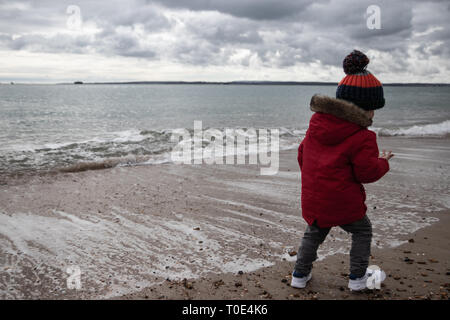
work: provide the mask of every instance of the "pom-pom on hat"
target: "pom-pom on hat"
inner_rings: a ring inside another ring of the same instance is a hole
[[[366,69],[367,66],[370,60],[365,54],[355,49],[353,52],[346,56],[343,62],[343,68],[346,75],[339,83],[336,92],[336,98],[347,100],[355,104],[365,110],[374,110],[382,108],[385,104],[382,85],[378,79]]]

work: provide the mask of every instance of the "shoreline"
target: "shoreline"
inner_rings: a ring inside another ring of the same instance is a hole
[[[183,298],[185,288],[190,295],[198,288],[201,296],[215,293],[215,299],[225,299],[248,287],[249,293],[246,298],[286,298],[285,291],[277,291],[279,283],[290,289],[279,277],[289,275],[295,258],[288,253],[297,250],[305,226],[300,209],[300,177],[295,150],[280,152],[280,170],[276,176],[261,176],[257,165],[161,165],[122,167],[100,170],[39,176],[23,177],[0,186],[0,244],[0,294],[3,299],[82,299],[141,298],[147,296],[156,299],[161,296]],[[391,171],[377,183],[366,185],[368,213],[374,226],[373,253],[376,259],[402,253],[389,250],[390,246],[407,245],[410,234],[448,225],[448,156],[450,152],[445,140],[378,138],[379,149],[392,149],[396,155],[391,162]],[[316,271],[325,270],[337,275],[343,273],[348,259],[339,260],[342,252],[347,252],[350,238],[335,227],[318,253],[321,260],[316,265]],[[447,288],[441,276],[448,272],[448,257],[445,253],[425,247],[430,258],[440,261],[439,267],[432,265],[441,275],[429,274],[433,284],[422,283],[422,279],[410,279],[417,293],[419,285],[426,284],[436,290],[434,282]],[[314,274],[313,291],[319,292],[316,298],[345,298],[331,286],[331,294],[325,291],[327,281],[339,281],[345,292],[346,282],[343,277],[318,275]],[[83,288],[79,291],[68,289],[66,267],[76,264],[81,268]],[[448,244],[446,233],[439,232],[438,237],[427,236],[437,247]],[[180,282],[185,278],[194,285],[192,290],[165,280],[176,276]],[[274,274],[258,285],[267,287],[263,290],[255,285],[257,273]],[[238,271],[251,278],[240,285],[234,283]],[[143,292],[160,285],[165,291],[159,295]],[[218,282],[222,276],[225,284],[211,291],[211,279]],[[396,266],[404,266],[396,261],[387,264],[387,273]],[[443,224],[437,223],[437,213]]]
[[[58,166],[50,168],[19,170],[0,174],[0,185],[13,185],[26,183],[34,178],[42,178],[55,176],[67,173],[77,173],[87,171],[91,171],[111,169],[118,167],[152,166],[159,165],[175,165],[171,160],[154,159],[148,156],[127,156],[106,158],[100,161],[83,161],[70,164],[63,166]],[[419,136],[415,137],[405,136],[386,136],[377,134],[378,140],[385,141],[389,144],[395,146],[402,146],[402,140],[407,144],[413,141],[423,144],[427,142],[432,142],[436,147],[440,144],[445,144],[445,142],[450,141],[450,136]],[[280,150],[280,154],[284,154],[296,151],[296,147],[291,147]],[[206,163],[201,164],[206,166]],[[155,162],[151,162],[153,159]]]

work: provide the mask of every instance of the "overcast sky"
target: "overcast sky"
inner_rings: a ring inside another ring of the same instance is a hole
[[[159,80],[212,81],[253,80],[302,81],[339,81],[343,76],[342,59],[355,48],[365,52],[371,60],[368,68],[381,82],[450,82],[450,1],[387,1],[331,0],[327,1],[307,0],[206,0],[56,1],[0,1],[0,82],[34,82]],[[374,23],[373,11],[366,12],[370,4],[380,7],[380,29],[368,29],[367,21]],[[81,19],[77,19],[77,13],[70,5],[80,9]]]

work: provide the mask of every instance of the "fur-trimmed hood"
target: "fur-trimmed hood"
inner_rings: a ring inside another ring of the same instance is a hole
[[[361,109],[352,103],[347,101],[320,95],[314,95],[311,100],[310,107],[312,111],[316,112],[311,118],[308,131],[310,136],[324,145],[335,145],[340,143],[350,136],[361,130],[365,129],[373,123],[369,117],[367,112]]]
[[[366,111],[362,109],[354,104],[345,100],[330,97],[316,94],[311,98],[310,107],[311,111],[324,113],[331,114],[337,117],[359,125],[363,127],[368,127],[372,125],[372,121],[369,117]]]

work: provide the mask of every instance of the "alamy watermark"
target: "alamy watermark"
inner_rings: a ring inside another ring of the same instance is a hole
[[[366,14],[366,25],[368,29],[372,30],[377,29],[381,29],[381,10],[379,6],[375,5],[371,5],[367,7]]]
[[[242,129],[226,129],[222,130],[211,128],[204,130],[202,128],[202,121],[194,121],[194,128],[193,133],[186,129],[176,129],[172,131],[171,141],[178,143],[172,150],[171,155],[172,161],[177,164],[252,164],[261,166],[260,171],[261,175],[273,175],[277,173],[279,168],[279,129],[256,129],[252,128]]]
[[[69,5],[66,9],[66,13],[68,16],[66,23],[67,28],[74,31],[78,31],[81,30],[82,24],[82,19],[81,10],[79,6],[75,5]]]
[[[79,266],[77,265],[72,265],[68,267],[67,267],[66,271],[69,275],[66,282],[68,290],[69,289],[73,289],[80,290],[82,286],[81,283],[81,270]]]
[[[381,282],[385,280],[386,276],[385,272],[380,269],[381,268],[375,265],[372,265],[367,268],[367,271],[368,277],[366,281],[366,285],[368,289],[381,289]]]

